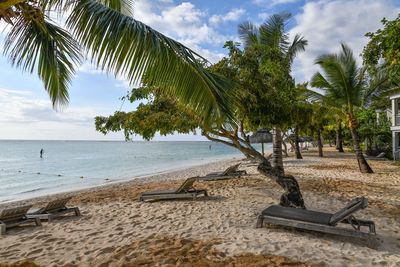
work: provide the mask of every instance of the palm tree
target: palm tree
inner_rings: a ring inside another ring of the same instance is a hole
[[[388,81],[387,76],[384,71],[377,71],[373,77],[367,78],[366,73],[364,68],[358,68],[356,61],[351,49],[346,44],[341,44],[342,50],[339,54],[329,54],[319,57],[315,62],[322,68],[322,74],[318,71],[312,78],[311,85],[324,91],[325,98],[327,103],[345,111],[352,137],[353,145],[360,171],[363,173],[373,173],[362,152],[360,145],[360,140],[358,132],[359,123],[355,115],[355,110],[359,107],[366,106],[372,97],[376,96],[386,91],[388,87],[386,83]]]
[[[262,82],[272,95],[280,98],[275,101],[285,107],[290,97],[290,92],[294,87],[294,81],[290,74],[293,61],[295,57],[299,52],[304,51],[307,42],[303,37],[296,35],[291,43],[289,40],[289,36],[285,31],[285,26],[291,15],[286,13],[273,15],[258,27],[250,22],[245,22],[239,25],[238,30],[241,38],[247,51],[254,51],[258,58],[259,71],[264,81]],[[282,131],[279,127],[288,126],[284,123],[288,116],[272,110],[269,113],[263,114],[274,128],[273,133],[273,145],[272,162],[270,163],[264,158],[259,158],[260,164],[258,167],[259,172],[274,179],[285,191],[281,198],[281,205],[301,208],[305,208],[300,188],[295,178],[290,175],[285,175],[283,166],[282,151]],[[264,127],[269,125],[258,125]]]
[[[132,0],[112,0],[108,1],[94,0],[0,0],[0,21],[4,20],[9,26],[10,30],[5,39],[4,52],[9,58],[12,65],[19,67],[26,71],[37,73],[50,97],[54,108],[59,108],[67,104],[69,99],[68,86],[75,72],[75,67],[85,59],[90,59],[98,68],[116,76],[120,75],[128,78],[131,84],[146,82],[146,84],[163,88],[167,92],[173,94],[180,100],[192,106],[201,114],[214,119],[229,111],[227,101],[224,101],[226,91],[224,82],[221,78],[206,71],[200,62],[203,58],[180,43],[160,33],[131,17],[132,13]]]
[[[294,87],[294,82],[290,75],[292,63],[298,53],[304,51],[308,41],[299,35],[295,35],[293,41],[289,43],[289,36],[287,32],[285,32],[285,26],[288,20],[292,16],[288,13],[283,13],[270,16],[263,24],[258,27],[250,22],[245,22],[239,25],[239,33],[240,37],[243,41],[246,48],[251,47],[259,47],[261,52],[260,59],[262,65],[266,65],[271,61],[275,66],[280,66],[280,68],[276,70],[276,75],[271,75],[268,79],[276,80],[271,82],[272,90],[282,90],[289,89]],[[282,133],[277,120],[273,133],[274,134],[273,143],[272,165],[283,172],[282,147]]]

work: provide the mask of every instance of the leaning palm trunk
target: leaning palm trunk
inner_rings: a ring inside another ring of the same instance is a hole
[[[362,152],[362,150],[360,146],[360,139],[357,131],[358,123],[355,117],[354,116],[350,115],[350,127],[352,138],[353,143],[353,147],[355,152],[359,167],[361,173],[373,173],[373,171],[367,162]]]
[[[300,148],[299,141],[298,130],[296,126],[294,133],[295,137],[295,145],[296,159],[303,159],[303,157],[302,157]]]
[[[344,152],[343,147],[343,140],[342,127],[342,123],[340,119],[338,122],[338,126],[336,142],[336,149],[340,152]]]
[[[283,148],[283,152],[285,155],[285,157],[289,157],[288,152],[288,150],[286,142],[282,140]]]
[[[280,128],[276,127],[274,127],[273,136],[273,150],[271,162],[273,168],[281,169],[283,173],[284,168],[283,167],[282,147],[282,134]]]
[[[293,176],[284,174],[283,167],[273,167],[269,161],[259,152],[252,147],[248,142],[241,140],[236,135],[228,134],[219,136],[232,141],[232,143],[220,139],[212,136],[206,132],[203,132],[203,135],[208,139],[212,141],[222,143],[240,150],[247,158],[251,158],[255,160],[259,163],[258,167],[258,171],[262,174],[270,178],[280,185],[284,190],[284,192],[281,196],[280,201],[280,205],[289,207],[300,208],[305,208],[304,202],[299,185],[297,181]],[[281,159],[282,162],[282,148],[280,151]],[[279,132],[279,138],[280,136],[280,130]]]
[[[319,157],[323,157],[323,144],[321,134],[321,130],[318,130],[317,136],[318,148]]]

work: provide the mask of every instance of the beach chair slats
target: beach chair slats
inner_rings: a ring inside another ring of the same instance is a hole
[[[2,221],[4,222],[16,220],[24,218],[24,217],[29,209],[33,206],[31,205],[28,205],[24,206],[14,208],[6,209],[5,209],[0,212],[0,221]]]
[[[352,200],[342,209],[336,213],[333,214],[316,211],[278,206],[274,205],[267,208],[258,216],[257,225],[258,228],[263,226],[265,222],[273,224],[326,233],[365,239],[369,245],[374,246],[376,240],[372,237],[376,234],[375,229],[375,225],[373,221],[356,219],[353,214],[361,209],[367,207],[367,199],[363,197]],[[351,225],[353,227],[338,227],[336,223]],[[368,227],[368,232],[365,232],[365,227]]]
[[[25,205],[27,206],[23,206],[14,208],[5,209],[0,212],[0,235],[1,235],[5,234],[7,229],[13,227],[28,223],[35,223],[37,227],[41,225],[40,220],[33,218],[27,218],[26,215],[28,211],[32,206],[33,205]]]
[[[185,180],[181,186],[176,190],[168,190],[158,191],[146,192],[142,193],[138,200],[143,201],[158,200],[181,199],[190,199],[190,198],[194,199],[200,196],[208,196],[207,190],[201,189],[194,189],[194,183],[200,178],[196,177],[192,177]]]
[[[368,205],[367,199],[363,197],[359,197],[354,199],[350,202],[343,208],[337,212],[333,214],[330,220],[330,225],[334,225],[343,220],[346,219],[353,214],[358,211],[367,207]]]
[[[194,189],[194,184],[198,179],[198,177],[192,177],[187,179],[186,179],[184,183],[176,190],[176,193],[186,192],[192,189]]]
[[[232,174],[236,172],[237,172],[238,168],[240,164],[240,163],[232,166],[231,166],[225,170],[222,174],[222,176],[224,176]]]
[[[285,207],[274,205],[269,207],[262,212],[262,215],[274,217],[278,217],[288,219],[308,222],[312,223],[323,224],[328,225],[332,216],[332,214],[320,212],[309,210]]]
[[[199,177],[198,180],[205,181],[212,181],[223,180],[240,177],[240,176],[245,175],[248,173],[244,170],[238,170],[238,168],[240,165],[240,163],[229,167],[224,171],[222,172],[212,172],[202,177]]]
[[[71,197],[66,197],[68,198],[63,198],[57,199],[48,203],[44,209],[45,212],[47,212],[64,209],[66,208],[66,204],[71,200]]]
[[[69,208],[65,205],[71,200],[72,197],[65,197],[67,198],[62,198],[51,201],[43,208],[31,213],[28,213],[27,216],[29,218],[37,218],[41,220],[43,220],[52,221],[53,219],[69,213],[73,213],[77,216],[81,216],[80,211],[78,207]]]

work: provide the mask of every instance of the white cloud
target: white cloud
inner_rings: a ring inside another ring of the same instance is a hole
[[[95,131],[94,122],[94,117],[100,114],[108,114],[112,113],[111,111],[89,106],[77,107],[70,107],[64,111],[60,112],[53,110],[50,100],[33,99],[31,91],[23,91],[4,89],[0,88],[0,129],[0,139],[115,139],[122,140],[122,134],[115,134],[105,137],[101,134]]]
[[[221,55],[209,49],[204,49],[205,46],[217,46],[222,47],[225,41],[231,38],[218,33],[218,32],[213,25],[208,24],[208,19],[209,15],[207,11],[196,8],[196,6],[189,2],[184,2],[178,5],[170,4],[165,4],[160,8],[149,0],[142,0],[135,3],[135,12],[134,17],[139,20],[164,34],[175,39],[194,50],[212,62],[216,59],[220,59]],[[242,11],[232,10],[234,12],[226,14],[226,19],[231,20],[238,16]]]
[[[263,21],[267,19],[270,15],[270,13],[265,12],[261,12],[263,13],[260,13],[257,15],[259,19],[263,20]]]
[[[32,92],[6,89],[0,88],[0,139],[64,140],[124,140],[123,132],[110,133],[105,136],[95,130],[94,121],[94,117],[100,115],[107,116],[113,113],[115,110],[108,110],[98,107],[87,106],[71,107],[62,112],[57,112],[52,109],[50,101],[32,98]],[[206,139],[199,135],[195,136],[191,135],[175,134],[171,136],[162,136],[156,134],[154,141],[175,141],[180,140],[187,141],[200,140],[204,141]],[[141,137],[137,136],[132,138],[137,141],[143,140]]]
[[[303,7],[303,11],[295,17],[297,25],[291,29],[290,33],[292,37],[297,33],[303,35],[309,42],[305,52],[301,53],[296,60],[294,66],[294,72],[297,82],[305,81],[309,80],[318,69],[314,64],[314,60],[321,54],[338,52],[342,41],[346,43],[353,49],[355,55],[358,56],[361,52],[368,39],[364,36],[366,32],[374,31],[382,27],[380,20],[384,17],[394,19],[400,10],[389,0],[380,1],[372,0],[336,0],[334,1],[325,1],[309,2]],[[360,64],[362,60],[358,57]]]
[[[212,15],[209,20],[211,24],[217,25],[218,24],[222,22],[228,22],[237,21],[245,14],[245,10],[241,8],[234,8],[227,13],[223,15]]]

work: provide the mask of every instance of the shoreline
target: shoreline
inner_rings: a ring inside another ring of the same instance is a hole
[[[258,214],[267,207],[278,203],[282,190],[275,182],[259,174],[254,164],[242,160],[240,168],[246,170],[249,175],[240,178],[210,182],[201,181],[195,184],[196,189],[206,189],[211,196],[196,200],[181,201],[139,202],[138,198],[142,192],[177,188],[185,178],[206,172],[225,169],[236,161],[215,162],[207,166],[155,176],[150,180],[140,183],[130,182],[82,192],[76,192],[69,206],[80,208],[82,216],[58,219],[51,223],[44,222],[42,227],[24,227],[10,230],[5,236],[0,238],[0,264],[10,264],[28,260],[42,266],[224,266],[228,265],[243,266],[288,266],[400,266],[400,177],[399,166],[386,161],[370,161],[375,174],[362,174],[358,171],[357,162],[353,153],[338,154],[327,147],[324,158],[318,158],[315,150],[303,151],[304,160],[297,160],[292,157],[283,159],[286,173],[294,175],[299,183],[307,209],[334,213],[356,196],[368,197],[369,207],[355,214],[356,218],[373,220],[376,224],[378,247],[369,248],[362,240],[274,226],[255,228]],[[35,205],[40,206],[46,203],[47,199],[36,199]]]
[[[38,202],[48,201],[57,197],[70,196],[75,196],[84,193],[90,193],[105,190],[111,190],[116,187],[135,185],[140,185],[148,183],[171,181],[192,177],[189,175],[198,176],[202,176],[210,172],[219,171],[221,167],[226,166],[226,168],[244,160],[238,157],[233,157],[229,159],[221,159],[206,163],[196,165],[182,166],[182,167],[151,174],[125,179],[107,182],[103,184],[96,185],[79,188],[73,188],[67,191],[57,192],[51,194],[29,197],[2,202],[0,202],[0,209],[33,203],[34,204]]]

